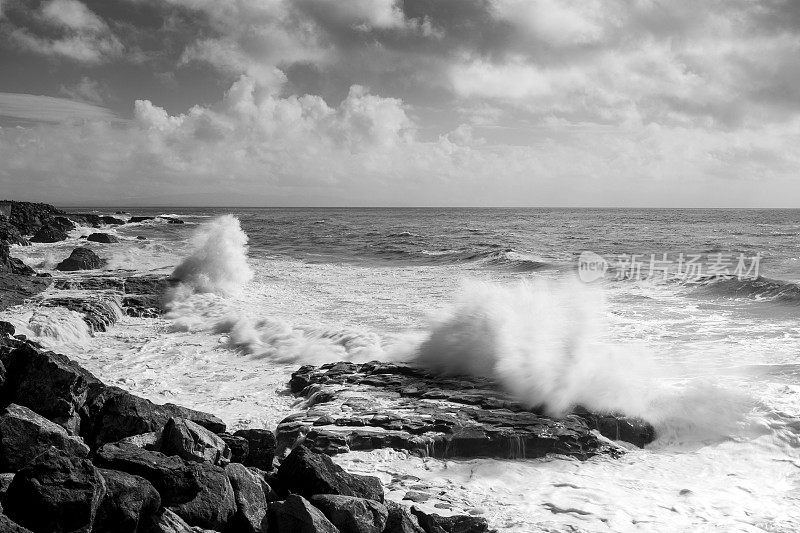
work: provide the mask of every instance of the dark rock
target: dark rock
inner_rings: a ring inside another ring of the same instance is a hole
[[[219,436],[228,446],[231,451],[231,456],[230,461],[237,463],[245,463],[247,459],[249,451],[249,443],[244,437],[232,435],[227,433],[220,433]]]
[[[10,322],[0,321],[0,336],[13,336],[15,333],[15,328]]]
[[[167,422],[162,432],[162,451],[168,455],[177,455],[189,461],[201,462],[205,461],[216,465],[225,466],[230,460],[230,450],[224,440],[207,429],[191,421],[172,417]]]
[[[152,527],[147,533],[195,533],[195,530],[188,525],[185,521],[172,511],[168,509],[164,509],[156,518]]]
[[[191,467],[201,488],[197,495],[189,501],[170,508],[190,525],[220,531],[225,530],[227,526],[237,511],[233,489],[224,469],[207,463],[192,463]]]
[[[45,290],[49,287],[50,283],[49,279],[33,277],[28,274],[16,274],[9,271],[5,271],[0,266],[0,310],[22,303]],[[2,248],[2,243],[0,243],[0,248]]]
[[[318,494],[328,494],[350,496],[370,499],[380,502],[384,500],[383,488],[379,479],[375,477],[350,474],[337,465],[326,455],[313,452],[303,446],[298,446],[284,460],[278,470],[278,478],[282,485],[290,491],[308,498]]]
[[[121,219],[111,216],[100,216],[100,220],[103,224],[110,225],[121,225],[125,224],[125,221]]]
[[[0,240],[0,272],[4,276],[8,273],[16,275],[27,276],[31,276],[36,274],[32,268],[28,266],[21,260],[10,255],[10,251],[8,243]]]
[[[61,262],[56,266],[56,270],[63,271],[92,270],[101,268],[104,263],[90,248],[80,247],[73,250],[70,256]]]
[[[324,514],[313,506],[305,499],[297,495],[289,495],[285,501],[270,503],[268,511],[269,531],[300,533],[339,533],[336,527],[326,518]]]
[[[131,216],[128,222],[131,223],[137,223],[150,220],[154,220],[156,218],[152,216]]]
[[[403,500],[408,500],[417,503],[422,503],[430,499],[431,497],[429,494],[417,491],[409,491],[404,495]]]
[[[276,439],[274,434],[271,430],[263,429],[243,429],[235,432],[233,436],[245,438],[248,443],[248,451],[247,458],[244,464],[248,466],[253,466],[266,471],[272,470],[276,447]]]
[[[372,500],[347,496],[331,495],[316,495],[311,498],[312,504],[322,511],[332,524],[338,528],[341,533],[383,533],[388,517],[388,509],[382,504]]]
[[[41,302],[41,306],[54,307],[63,307],[83,315],[83,319],[89,327],[91,333],[107,331],[107,329],[121,318],[122,312],[118,296],[110,294],[87,294],[78,296],[47,296]]]
[[[0,219],[0,241],[4,241],[9,244],[16,244],[26,246],[30,244],[23,236],[17,227],[5,220]]]
[[[59,229],[62,231],[67,232],[76,229],[75,223],[68,218],[63,216],[56,216],[49,220],[48,225]]]
[[[167,223],[172,224],[184,224],[184,221],[173,217],[163,216],[158,217],[166,221]]]
[[[8,221],[14,226],[24,235],[28,235],[33,233],[55,216],[65,215],[62,211],[49,204],[12,201],[5,201],[11,204],[11,215]]]
[[[88,213],[81,214],[69,214],[65,216],[76,222],[87,225],[95,227],[99,227],[102,223],[101,217],[99,215]]]
[[[110,234],[104,233],[91,233],[86,239],[91,242],[106,243],[118,243],[119,239],[115,236]]]
[[[124,297],[122,303],[126,315],[134,317],[145,318],[156,318],[162,314],[161,301],[161,297],[156,295],[135,295]]]
[[[466,515],[457,515],[445,517],[434,513],[426,513],[416,507],[412,507],[411,511],[418,520],[420,527],[427,533],[489,533],[490,531],[488,524],[485,518]]]
[[[137,238],[135,239],[140,240],[147,240],[147,238],[143,236],[140,235],[135,237]]]
[[[87,457],[89,449],[80,438],[68,435],[65,429],[37,414],[28,408],[11,403],[0,415],[0,470],[14,472],[20,470],[37,456],[45,452],[52,446],[69,455],[80,457]]]
[[[105,493],[105,483],[99,472],[88,460],[66,455],[51,447],[47,452],[40,455],[16,474],[7,492],[4,504],[5,511],[11,519],[37,533],[90,532],[100,503]]]
[[[88,387],[90,383],[101,383],[92,374],[62,355],[38,350],[29,344],[21,344],[2,358],[7,370],[7,378],[3,393],[7,402],[25,406],[65,428],[69,434],[76,435],[80,433],[81,418],[79,413],[87,398]]]
[[[66,240],[68,236],[63,230],[57,227],[48,225],[42,227],[31,237],[30,241],[37,243],[53,243]]]
[[[0,513],[0,532],[5,533],[32,533],[29,529],[25,528],[14,522],[10,518]]]
[[[267,502],[261,479],[253,472],[241,464],[237,463],[231,463],[224,468],[232,487],[237,510],[235,515],[231,522],[231,529],[246,533],[261,533],[267,530],[265,520],[267,508]]]
[[[153,485],[144,478],[115,470],[98,469],[106,484],[106,494],[98,509],[92,533],[129,533],[144,532],[149,525],[161,506],[161,499]]]
[[[419,525],[417,518],[404,506],[392,501],[388,500],[385,502],[388,512],[388,516],[385,528],[384,533],[426,533]]]
[[[175,456],[167,456],[159,452],[148,450],[131,445],[122,445],[106,444],[98,450],[94,460],[97,465],[110,469],[118,470],[142,477],[151,483],[159,493],[163,506],[179,505],[194,500],[202,489],[196,467]]]

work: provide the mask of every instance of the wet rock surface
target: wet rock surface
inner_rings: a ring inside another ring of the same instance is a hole
[[[342,362],[318,367],[306,366],[294,373],[290,383],[291,391],[305,399],[305,412],[289,416],[280,423],[277,430],[279,450],[301,443],[313,450],[333,454],[382,448],[406,450],[420,455],[447,458],[493,457],[502,458],[534,458],[553,453],[585,459],[598,454],[620,454],[623,450],[608,440],[624,440],[640,447],[656,438],[652,426],[643,420],[612,414],[595,414],[579,408],[574,413],[561,418],[548,417],[537,409],[530,409],[506,396],[492,380],[470,377],[441,377],[406,364],[378,363],[355,364]]]
[[[74,249],[68,258],[62,261],[56,266],[56,270],[67,272],[70,271],[99,269],[103,266],[104,262],[94,251],[89,248],[84,247],[80,247]]]

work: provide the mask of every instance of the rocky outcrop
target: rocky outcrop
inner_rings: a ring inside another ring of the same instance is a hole
[[[189,461],[202,462],[206,461],[219,466],[224,466],[230,462],[230,450],[224,440],[207,429],[189,420],[171,417],[163,428],[161,440],[161,447],[164,452],[170,455],[177,455]]]
[[[231,463],[224,468],[232,487],[236,504],[237,511],[230,524],[232,529],[246,533],[267,533],[266,523],[267,501],[265,492],[260,477],[241,464]]]
[[[195,526],[219,531],[225,529],[236,513],[236,502],[230,481],[222,468],[208,463],[194,463],[191,467],[200,489],[196,496],[189,501],[173,507],[171,509],[188,523]]]
[[[427,533],[490,533],[489,527],[485,518],[466,515],[444,516],[432,513],[426,513],[416,507],[412,507],[412,512],[417,518],[421,528]]]
[[[125,220],[115,217],[105,215],[107,216],[100,216],[100,223],[108,225],[121,225],[125,224]]]
[[[104,233],[92,233],[87,237],[87,241],[91,242],[106,243],[119,243],[119,239],[115,236],[110,234]]]
[[[81,314],[84,320],[89,327],[91,333],[107,331],[107,329],[122,317],[121,301],[115,294],[86,294],[52,293],[41,300],[40,305],[47,307],[62,307]]]
[[[96,253],[89,248],[84,247],[80,247],[74,249],[69,257],[61,262],[56,266],[56,270],[63,271],[92,270],[101,268],[105,262],[99,258]]]
[[[294,494],[287,497],[285,501],[269,503],[269,523],[270,531],[274,529],[279,532],[314,533],[339,533],[338,529],[326,518],[324,514],[303,497]]]
[[[153,486],[144,478],[119,471],[106,469],[98,469],[105,483],[106,491],[98,509],[92,531],[94,533],[135,533],[139,531],[144,532],[160,509],[161,505],[160,495]]]
[[[65,231],[60,228],[55,226],[48,225],[42,227],[30,238],[30,242],[37,243],[53,243],[66,240],[68,236]]]
[[[254,428],[235,431],[233,436],[244,439],[246,443],[247,452],[244,456],[241,462],[248,466],[252,466],[264,470],[268,471],[272,469],[276,450],[276,438],[274,434],[271,430]]]
[[[385,501],[388,512],[388,515],[384,533],[425,533],[425,531],[421,528],[417,519],[406,507],[395,502],[389,501]]]
[[[3,201],[11,204],[11,215],[8,221],[14,226],[24,235],[30,235],[34,233],[41,227],[46,224],[53,218],[57,216],[65,216],[64,212],[48,204],[12,201]]]
[[[153,220],[156,218],[153,216],[133,216],[127,221],[130,223],[138,223],[151,220]]]
[[[341,533],[383,533],[388,517],[388,510],[384,505],[373,500],[346,496],[328,495],[316,495],[311,498],[311,502],[320,510]]]
[[[410,365],[374,362],[365,364],[339,363],[316,367],[306,366],[294,373],[290,383],[292,391],[305,398],[306,411],[288,417],[279,424],[277,432],[279,451],[300,442],[314,450],[332,454],[356,450],[391,448],[407,450],[424,456],[453,457],[533,458],[555,453],[585,459],[597,454],[621,454],[624,450],[607,439],[622,439],[641,447],[656,437],[651,425],[639,419],[611,414],[599,415],[580,409],[560,419],[547,416],[539,409],[526,407],[503,393],[497,384],[488,379],[469,377],[441,377]]]
[[[184,224],[184,221],[173,217],[165,216],[160,216],[159,218],[166,221],[167,223],[172,224]]]
[[[11,519],[36,533],[54,533],[82,531],[91,531],[95,516],[106,491],[105,481],[98,471],[89,460],[67,455],[54,448],[50,448],[16,473],[5,497],[4,510]]]
[[[8,221],[0,218],[0,241],[4,241],[11,245],[16,244],[26,246],[30,244],[24,237],[17,227],[12,224]]]
[[[122,277],[107,275],[109,276],[96,276],[58,279],[54,281],[54,288],[63,290],[103,291],[119,294],[125,315],[148,318],[160,316],[163,311],[163,295],[173,282],[165,276],[148,275],[140,276]]]

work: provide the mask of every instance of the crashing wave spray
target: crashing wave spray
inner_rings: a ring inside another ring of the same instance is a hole
[[[175,268],[171,276],[180,282],[169,297],[171,301],[181,300],[193,293],[211,293],[223,296],[233,295],[240,291],[243,286],[252,279],[253,273],[247,261],[247,247],[248,237],[241,228],[239,220],[231,215],[224,215],[201,225],[191,239],[194,251]]]

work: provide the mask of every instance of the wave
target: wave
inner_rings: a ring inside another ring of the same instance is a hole
[[[468,255],[462,260],[469,263],[482,264],[492,267],[522,272],[527,272],[558,267],[553,263],[544,261],[539,258],[532,255],[517,251],[511,248],[501,250],[489,250]]]
[[[715,277],[711,278],[704,278],[688,285],[694,286],[696,291],[718,297],[741,299],[739,298],[770,301],[795,305],[800,305],[800,285],[788,281],[765,278]]]

